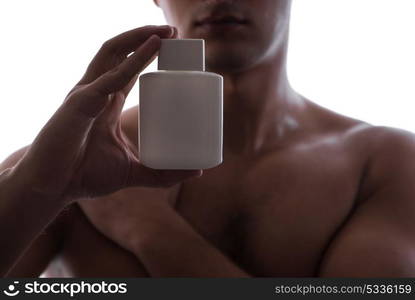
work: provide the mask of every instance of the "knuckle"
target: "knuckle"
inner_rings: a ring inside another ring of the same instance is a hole
[[[73,92],[70,97],[68,97],[67,101],[73,104],[71,105],[75,105],[75,107],[81,106],[85,104],[85,102],[93,101],[98,98],[101,97],[100,93],[96,89],[91,86],[87,85],[80,88]]]
[[[84,101],[84,99],[88,98],[88,93],[82,88],[78,88],[80,89],[73,90],[68,96],[65,100],[66,103],[70,105],[78,105],[79,102]]]
[[[115,76],[115,79],[120,82],[125,83],[123,82],[127,82],[130,80],[131,76],[130,72],[124,69],[119,65],[119,66],[114,67],[113,69],[106,73],[106,76],[111,76],[109,77]]]
[[[118,76],[117,76],[120,80],[122,82],[128,82],[131,78],[130,74],[129,73],[129,72],[121,70],[122,71],[118,71]]]
[[[78,84],[77,86],[76,84],[68,93],[65,98],[65,100],[69,98],[75,93],[76,93],[79,88]]]
[[[95,84],[91,86],[91,89],[89,93],[89,98],[94,98],[107,96],[109,94],[109,90],[107,86],[105,85],[99,84]]]
[[[85,89],[78,91],[71,95],[67,100],[65,104],[67,108],[85,117],[92,118],[96,117],[96,116],[101,110],[105,104],[105,102],[96,90],[89,88],[85,88]]]
[[[113,39],[111,39],[106,41],[102,44],[101,49],[102,51],[109,54],[114,54],[116,53],[116,49],[114,44],[112,40]]]

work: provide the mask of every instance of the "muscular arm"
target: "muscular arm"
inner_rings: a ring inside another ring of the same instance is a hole
[[[151,277],[250,277],[248,273],[241,269],[228,258],[196,232],[190,225],[171,208],[165,206],[164,210],[159,212],[158,221],[149,223],[150,225],[142,224],[147,227],[141,229],[142,234],[133,251],[145,266]]]
[[[415,139],[412,134],[401,131],[387,129],[380,132],[373,132],[376,138],[374,142],[373,155],[362,186],[361,199],[349,220],[335,238],[327,251],[320,269],[320,276],[325,277],[415,277]]]
[[[78,201],[90,222],[104,235],[134,255],[145,271],[146,275],[150,277],[244,277],[248,275],[206,240],[189,224],[179,215],[172,205],[177,196],[178,186],[176,185],[169,188],[135,188],[125,189],[111,195],[94,199],[89,199]]]
[[[18,207],[11,212],[11,198],[7,197],[4,188],[2,191],[0,215],[2,215],[1,222],[1,238],[2,242],[1,257],[2,275],[10,277],[36,277],[40,276],[54,256],[58,253],[61,243],[63,218],[57,218],[48,224],[48,217],[39,218],[42,214],[35,215],[36,207],[29,209],[30,205],[25,203],[25,201],[37,201],[33,198],[27,199],[23,198],[17,203],[12,203]],[[26,147],[17,151],[0,164],[0,173],[14,166],[24,154],[26,151]],[[31,226],[39,228],[39,232],[34,232],[32,227],[29,231],[28,229]],[[26,248],[25,246],[23,240],[32,240]],[[25,249],[20,256],[17,255],[18,249]],[[43,209],[39,205],[38,209]],[[31,212],[26,215],[25,212]],[[3,269],[3,266],[9,267]]]

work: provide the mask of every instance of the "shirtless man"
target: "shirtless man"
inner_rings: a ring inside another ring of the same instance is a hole
[[[0,182],[0,213],[1,243],[0,268],[3,276],[38,276],[44,271],[56,276],[246,277],[255,276],[386,277],[415,276],[415,136],[403,130],[375,126],[340,115],[318,106],[295,92],[288,83],[286,69],[290,0],[245,0],[235,1],[157,0],[169,24],[175,27],[145,27],[122,34],[105,43],[89,66],[84,76],[30,146],[16,152],[2,163]],[[207,68],[224,76],[224,162],[216,167],[201,171],[156,171],[140,165],[137,155],[137,106],[121,113],[123,101],[137,78],[136,74],[155,56],[162,38],[175,38],[177,34],[184,38],[204,38],[207,43]]]

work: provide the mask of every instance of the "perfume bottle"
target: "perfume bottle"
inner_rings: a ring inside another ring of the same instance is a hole
[[[205,45],[203,39],[162,39],[158,60],[158,71],[141,75],[139,79],[139,90],[140,94],[139,107],[139,158],[141,163],[146,166],[155,169],[206,169],[214,167],[222,163],[223,133],[223,77],[215,73],[205,71]]]

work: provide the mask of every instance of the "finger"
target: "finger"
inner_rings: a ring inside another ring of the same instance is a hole
[[[139,76],[138,74],[134,76],[132,80],[128,83],[126,87],[122,89],[122,91],[126,98],[127,98],[127,97],[134,86]]]
[[[163,26],[147,26],[134,29],[118,35],[104,43],[89,65],[84,75],[77,85],[87,84],[93,81],[103,74],[117,65],[126,58],[126,56],[136,49],[148,39],[152,34],[157,35],[161,38],[169,38],[175,31],[168,25]]]
[[[203,174],[203,170],[158,170],[147,167],[143,165],[136,161],[131,168],[127,185],[130,186],[162,187],[169,187],[173,185],[181,182],[187,179],[194,177],[198,177]]]
[[[147,26],[134,29],[121,34],[111,39],[106,42],[104,48],[104,52],[110,53],[114,53],[123,55],[127,55],[132,52],[136,49],[143,43],[152,35],[156,35],[167,38],[172,35],[174,30],[171,26],[167,25],[161,26]]]
[[[107,72],[98,78],[87,87],[94,91],[99,95],[107,95],[121,90],[127,86],[134,77],[138,74],[154,59],[156,54],[160,47],[161,42],[159,37],[157,35],[153,35],[131,55],[115,68]]]
[[[97,122],[105,121],[106,115],[104,111],[108,109],[109,95],[113,93],[128,89],[128,86],[134,79],[156,56],[157,51],[160,47],[160,38],[154,34],[131,55],[115,68],[107,72],[93,82],[78,89],[73,101],[71,102],[75,103],[77,111],[81,112],[88,117],[96,118],[98,116]],[[100,115],[104,113],[104,117]]]
[[[117,126],[125,101],[125,95],[121,92],[116,92],[109,95],[109,101],[107,105],[103,110],[97,117],[94,123],[95,126],[101,126],[103,123],[113,128]]]
[[[138,78],[137,74],[127,85],[127,86],[120,91],[109,95],[111,104],[106,107],[99,115],[96,119],[95,123],[98,124],[104,123],[109,125],[115,127],[120,120],[122,110],[124,106],[126,98],[136,82]]]
[[[116,92],[113,99],[112,108],[109,115],[108,116],[108,122],[111,124],[115,124],[120,120],[120,116],[125,103],[126,96],[125,96],[123,92]]]
[[[176,39],[174,38],[178,38],[178,29],[176,27],[172,26],[171,25],[173,32],[171,36],[171,38]]]

